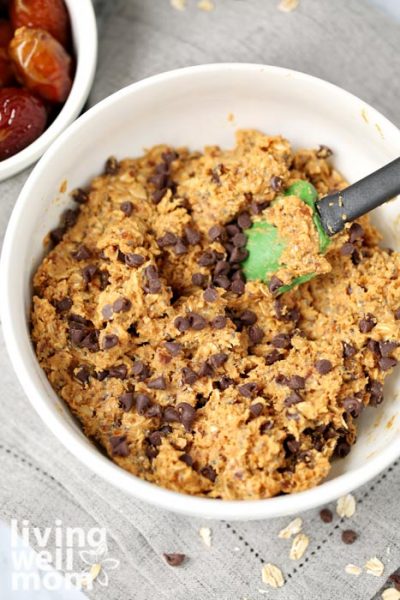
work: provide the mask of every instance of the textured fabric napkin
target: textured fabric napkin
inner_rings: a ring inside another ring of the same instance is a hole
[[[329,600],[333,599],[366,600],[380,598],[387,576],[400,565],[400,533],[398,496],[400,489],[400,463],[396,463],[369,485],[356,491],[357,511],[350,521],[342,522],[336,515],[330,524],[321,522],[317,510],[303,514],[304,530],[312,539],[304,558],[294,563],[288,556],[290,541],[278,538],[278,532],[290,519],[246,523],[206,522],[169,514],[140,503],[95,476],[70,455],[40,420],[22,392],[0,339],[0,518],[29,519],[31,525],[41,528],[54,525],[57,518],[65,525],[87,529],[94,526],[107,527],[109,555],[120,560],[120,567],[109,572],[109,586],[103,587],[95,582],[90,597],[98,599],[165,599],[185,600],[279,598],[287,600]],[[195,0],[188,0],[186,10],[178,11],[166,0],[100,0],[97,5],[101,21],[99,65],[90,105],[123,86],[142,77],[173,68],[193,64],[227,61],[256,62],[286,66],[320,76],[344,87],[374,105],[396,123],[400,125],[398,55],[400,26],[362,0],[301,0],[298,9],[288,14],[277,10],[278,0],[214,0],[215,11],[198,9]],[[27,176],[26,172],[1,184],[0,225],[2,235],[19,190]],[[379,577],[364,573],[358,577],[345,573],[344,568],[349,562],[361,566],[376,554],[385,565],[384,575]],[[268,588],[261,580],[261,568],[266,561],[280,565],[285,577],[285,586],[279,590]],[[188,558],[181,567],[171,568],[162,558],[162,552],[184,552]],[[360,537],[355,544],[347,546],[340,541],[341,530],[349,527],[357,531]],[[208,548],[198,534],[203,525],[212,530],[212,545]],[[8,584],[0,582],[0,597],[9,599],[1,587]],[[54,549],[54,536],[47,546]]]

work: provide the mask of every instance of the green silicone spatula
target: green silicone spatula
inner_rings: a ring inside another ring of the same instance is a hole
[[[319,253],[324,254],[329,246],[331,237],[341,231],[347,223],[352,221],[367,213],[400,193],[400,157],[377,171],[343,190],[319,199],[317,192],[313,185],[308,182],[301,180],[295,182],[285,190],[284,196],[296,196],[312,209],[312,218],[319,236]],[[260,280],[270,284],[272,278],[277,271],[285,266],[281,260],[282,255],[290,240],[280,238],[277,228],[272,224],[265,221],[257,221],[246,231],[248,256],[242,264],[242,268],[247,280]],[[310,280],[314,277],[316,273],[310,272],[295,278],[289,284],[280,286],[275,292],[279,294],[289,290],[295,286]]]

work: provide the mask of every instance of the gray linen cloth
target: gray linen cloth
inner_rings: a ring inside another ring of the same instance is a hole
[[[87,528],[99,525],[107,528],[109,553],[120,560],[120,567],[110,572],[109,587],[95,586],[88,596],[101,600],[172,598],[179,600],[282,598],[286,600],[329,600],[337,598],[348,600],[365,600],[379,597],[388,575],[400,565],[400,532],[398,495],[400,488],[400,463],[396,463],[370,484],[355,492],[359,507],[349,525],[359,533],[359,539],[349,547],[340,542],[340,533],[347,526],[336,517],[330,525],[321,522],[317,509],[302,515],[311,543],[305,557],[296,563],[288,559],[288,542],[277,537],[278,531],[289,522],[288,518],[254,523],[204,522],[167,513],[138,502],[95,476],[70,455],[40,420],[20,389],[1,340],[0,357],[0,518],[28,518],[32,526],[43,528],[61,519],[64,525]],[[210,62],[235,61],[275,64],[311,73],[340,85],[374,105],[396,123],[400,125],[399,48],[400,26],[362,0],[302,0],[297,11],[286,14],[277,10],[277,0],[215,0],[216,8],[211,12],[199,11],[194,0],[189,0],[187,9],[181,12],[172,8],[167,0],[104,0],[98,3],[101,24],[99,65],[90,103],[94,104],[119,88],[148,75],[177,67]],[[3,235],[14,202],[27,176],[26,172],[1,184],[0,224]],[[375,554],[386,564],[384,577],[347,575],[343,569],[347,563],[361,565]],[[280,591],[268,588],[261,581],[261,564],[269,561],[278,564],[284,572],[286,583]],[[162,558],[162,552],[183,552],[189,557],[182,567],[170,568]],[[212,548],[207,548],[199,536],[198,528],[205,525],[212,529]],[[267,590],[262,596],[258,589]]]

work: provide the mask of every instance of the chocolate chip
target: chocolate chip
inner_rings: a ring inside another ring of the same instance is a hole
[[[109,374],[109,370],[106,369],[96,373],[96,379],[101,382],[102,381],[103,381],[107,378]]]
[[[112,334],[108,334],[103,337],[102,343],[103,349],[107,350],[115,346],[119,343],[119,339],[117,335]]]
[[[225,260],[221,260],[216,263],[214,271],[214,276],[225,275],[229,274],[230,268],[230,264]]]
[[[184,427],[187,432],[191,431],[193,423],[196,417],[196,412],[195,408],[188,403],[184,402],[180,402],[177,407],[179,411],[180,417],[180,421]]]
[[[65,297],[60,300],[56,302],[55,301],[55,306],[57,313],[59,313],[64,312],[68,310],[72,307],[73,303],[72,299],[69,297]]]
[[[157,243],[160,248],[162,248],[174,245],[177,241],[177,238],[175,234],[171,232],[166,232],[163,236],[157,239]]]
[[[146,417],[151,418],[161,418],[162,416],[162,410],[161,406],[157,404],[154,404],[148,408],[145,414]]]
[[[75,375],[76,379],[81,383],[86,385],[89,381],[90,373],[88,368],[84,366],[79,369]]]
[[[356,266],[361,263],[361,258],[360,254],[357,249],[355,249],[351,257],[352,263]]]
[[[367,313],[364,318],[362,318],[359,322],[359,331],[364,334],[369,332],[376,326],[377,322],[375,317],[371,313]]]
[[[214,276],[213,282],[216,286],[221,288],[225,290],[228,290],[231,285],[231,281],[229,279],[227,275],[219,275],[215,277]]]
[[[147,383],[147,387],[151,389],[158,390],[165,390],[167,386],[166,381],[163,375],[162,375],[148,382]]]
[[[370,339],[369,339],[366,345],[367,348],[374,354],[379,357],[381,356],[380,345],[376,340]]]
[[[217,382],[217,387],[222,391],[226,390],[234,384],[234,380],[231,378],[225,375]]]
[[[329,158],[333,153],[331,149],[328,146],[321,144],[316,152],[316,154],[317,158],[324,159]]]
[[[218,292],[214,289],[216,288],[209,287],[204,291],[203,296],[205,301],[210,302],[215,302],[218,298],[219,297]]]
[[[344,358],[350,358],[354,356],[356,354],[357,350],[355,347],[350,344],[346,342],[343,342],[343,354]]]
[[[213,241],[217,240],[225,236],[226,234],[225,230],[222,226],[218,225],[215,225],[210,228],[208,232],[209,238]]]
[[[113,313],[113,309],[111,305],[109,304],[107,304],[103,306],[102,310],[102,314],[104,318],[104,319],[108,320],[112,317]]]
[[[106,270],[102,270],[99,272],[100,282],[100,289],[103,290],[108,286],[110,282],[109,279],[109,272],[105,269]]]
[[[240,263],[244,261],[248,256],[248,252],[249,251],[244,248],[242,248],[234,247],[229,257],[229,262],[232,263]]]
[[[213,468],[212,466],[208,465],[206,466],[200,470],[201,475],[208,479],[212,482],[215,482],[216,478],[216,472]]]
[[[335,455],[339,458],[344,458],[349,454],[351,447],[350,445],[345,438],[339,438],[335,448]]]
[[[357,418],[360,414],[364,405],[362,403],[358,398],[349,396],[350,397],[346,397],[343,401],[342,404],[346,412],[355,418]]]
[[[214,369],[218,369],[220,367],[227,361],[228,357],[228,355],[224,353],[217,353],[209,357],[208,362]]]
[[[166,193],[167,191],[167,189],[163,189],[159,190],[155,190],[152,194],[151,196],[154,204],[159,204],[162,199]]]
[[[91,351],[96,352],[99,350],[98,340],[99,338],[99,330],[91,330],[93,331],[85,332],[84,336],[79,343],[77,341],[77,345],[82,348],[86,348]],[[71,335],[71,341],[73,336]],[[72,330],[71,333],[72,334]]]
[[[251,405],[250,404],[249,411],[250,415],[252,418],[256,418],[260,416],[262,413],[264,408],[262,403],[255,403]]]
[[[110,436],[109,440],[111,447],[111,452],[113,456],[118,456],[125,457],[129,455],[129,448],[126,440],[126,436],[122,435],[118,436]]]
[[[189,245],[195,245],[199,243],[201,238],[200,232],[188,226],[185,226],[184,229],[185,236],[187,241]]]
[[[250,341],[252,344],[256,344],[260,343],[264,336],[265,335],[263,329],[262,329],[257,325],[253,325],[248,328],[248,334]]]
[[[283,284],[283,283],[277,276],[273,275],[270,280],[269,284],[268,285],[269,290],[271,293],[275,293]]]
[[[131,308],[132,304],[130,300],[126,298],[122,297],[116,300],[113,304],[113,310],[115,313],[124,312],[128,311]]]
[[[217,315],[211,322],[211,326],[213,329],[217,329],[217,330],[225,328],[227,321],[226,317],[225,317],[221,315]]]
[[[145,453],[148,459],[152,460],[158,455],[158,451],[156,447],[150,445],[145,448]]]
[[[330,372],[333,368],[332,364],[329,360],[325,359],[321,359],[316,361],[315,366],[316,369],[319,374],[324,375]]]
[[[245,292],[245,283],[239,279],[235,280],[234,280],[230,286],[230,291],[234,293],[234,294],[241,295]]]
[[[284,401],[284,405],[287,407],[297,404],[303,401],[302,397],[296,392],[294,390]]]
[[[393,572],[389,577],[389,579],[392,583],[393,581],[394,586],[397,591],[400,591],[400,573],[396,572]]]
[[[162,435],[160,431],[156,430],[157,431],[153,431],[151,434],[150,433],[147,439],[151,445],[156,446],[161,445],[162,441]]]
[[[185,559],[185,554],[177,553],[164,553],[163,555],[168,565],[175,567],[181,565]]]
[[[145,413],[151,406],[152,405],[151,400],[148,395],[147,395],[143,393],[136,393],[134,396],[135,404],[138,414],[143,416]]]
[[[257,395],[258,390],[258,386],[257,384],[253,382],[249,382],[238,387],[238,390],[241,395],[247,398],[251,398]]]
[[[177,342],[170,342],[168,341],[164,343],[164,345],[168,352],[173,356],[177,356],[182,349],[182,344],[181,344]]]
[[[199,287],[204,287],[207,281],[207,277],[201,273],[194,273],[192,276],[192,284]]]
[[[356,540],[358,536],[356,532],[353,530],[344,530],[341,535],[341,538],[344,544],[353,544]]]
[[[290,455],[288,456],[297,454],[300,448],[300,442],[296,440],[294,436],[290,434],[286,437],[286,438],[283,444],[287,454]]]
[[[355,250],[355,249],[354,245],[350,242],[346,242],[341,246],[340,251],[341,255],[346,256],[351,256]]]
[[[291,339],[290,335],[285,333],[280,333],[282,334],[278,334],[272,338],[271,343],[275,348],[280,348],[287,349],[291,347]]]
[[[90,264],[85,266],[82,270],[82,276],[85,284],[88,285],[96,274],[97,273],[97,269],[96,265],[92,264]]]
[[[188,319],[191,329],[198,331],[203,329],[207,326],[207,322],[206,321],[202,316],[197,313],[191,312],[192,313],[188,313]]]
[[[266,432],[271,430],[273,427],[273,421],[269,420],[260,425],[260,429],[259,430],[261,435],[265,434]]]
[[[78,188],[71,193],[72,197],[75,202],[79,204],[86,204],[89,198],[89,194],[86,191],[81,188]]]
[[[167,151],[162,153],[161,156],[164,162],[169,166],[171,163],[179,158],[179,154],[174,150],[169,150]]]
[[[174,325],[176,329],[182,333],[188,330],[189,329],[191,324],[188,318],[180,316],[178,316],[174,321]]]
[[[163,414],[163,419],[168,422],[178,422],[180,421],[180,417],[179,413],[175,407],[171,406],[168,406],[164,409]]]
[[[278,361],[283,359],[283,355],[281,355],[275,348],[272,352],[265,356],[265,361],[266,365],[270,366],[271,365]]]
[[[114,366],[112,366],[109,370],[109,377],[111,377],[123,380],[126,378],[128,369],[127,369],[126,365],[122,364]]]
[[[182,370],[182,379],[185,384],[187,384],[191,385],[196,382],[198,378],[198,374],[195,371],[188,367],[184,367]]]
[[[92,254],[90,250],[84,245],[80,245],[77,250],[73,253],[72,254],[73,258],[78,261],[85,260],[86,260],[92,256]]]
[[[283,180],[281,177],[277,176],[272,176],[270,180],[270,187],[271,187],[273,191],[278,192],[282,191],[283,187]]]
[[[300,390],[305,388],[305,378],[301,376],[297,375],[293,375],[288,379],[287,384],[288,387],[293,390]]]
[[[149,177],[148,181],[153,184],[156,189],[158,190],[162,190],[168,187],[168,174],[165,172],[159,172]]]
[[[327,508],[325,508],[321,510],[319,514],[321,519],[324,523],[331,523],[333,520],[333,514],[331,510]]]
[[[51,242],[54,246],[58,244],[62,239],[65,233],[65,228],[63,227],[58,227],[49,232],[51,233],[49,234]]]
[[[145,259],[142,255],[134,253],[128,253],[126,254],[125,255],[125,263],[127,266],[134,267],[138,267],[142,265],[145,261]]]
[[[117,174],[119,169],[119,165],[117,160],[114,156],[110,156],[107,160],[105,164],[105,171],[104,169],[105,174],[110,175],[115,175]]]
[[[232,242],[235,247],[241,248],[247,245],[247,236],[243,233],[238,233],[232,238]]]
[[[76,223],[80,212],[80,208],[74,210],[70,209],[66,210],[62,215],[62,224],[66,230],[72,228]]]
[[[363,238],[365,234],[363,227],[359,224],[355,222],[353,222],[349,230],[349,242],[354,243],[354,242]]]
[[[188,249],[186,245],[184,244],[183,240],[179,239],[178,239],[177,243],[174,245],[173,249],[174,253],[178,256],[180,256],[186,253],[187,253]]]
[[[400,320],[400,307],[398,308],[394,311],[394,316],[395,320]]]
[[[189,454],[185,453],[181,455],[180,454],[179,460],[181,461],[189,467],[193,467],[194,461],[192,457]]]
[[[242,230],[245,230],[251,227],[252,223],[250,215],[246,212],[244,212],[239,215],[237,222],[239,226]]]
[[[370,393],[370,406],[377,406],[382,403],[384,398],[383,393],[383,385],[379,381],[371,379],[367,385],[367,389]]]
[[[144,286],[144,289],[146,293],[153,294],[159,293],[161,290],[161,281],[158,279],[149,279],[148,284]]]
[[[381,371],[385,371],[389,370],[393,368],[397,365],[397,361],[395,358],[387,357],[383,357],[378,361],[378,365]]]
[[[124,410],[122,411],[127,412],[132,408],[133,404],[133,393],[131,392],[126,392],[119,397],[118,402],[119,400],[119,406]]]
[[[132,214],[134,207],[131,201],[125,201],[120,204],[120,209],[128,218]]]
[[[257,321],[258,317],[257,316],[253,311],[249,310],[244,310],[239,316],[240,322],[245,326],[249,326],[254,325]]]
[[[213,265],[217,262],[217,258],[214,251],[210,250],[206,250],[208,251],[203,252],[197,261],[200,266],[209,266]]]
[[[213,375],[214,371],[212,367],[208,362],[209,361],[204,361],[200,367],[199,372],[198,370],[199,377],[209,377]]]
[[[392,341],[381,341],[383,342],[379,342],[379,347],[380,353],[382,357],[387,357],[395,350],[396,350],[399,345],[399,343]]]

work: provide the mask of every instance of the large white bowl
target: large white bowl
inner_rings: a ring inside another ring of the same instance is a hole
[[[139,155],[144,148],[162,142],[200,149],[206,144],[232,145],[237,127],[254,127],[269,133],[286,135],[296,146],[315,146],[323,142],[333,149],[335,164],[351,182],[400,155],[400,131],[378,112],[347,92],[326,82],[304,74],[270,66],[238,64],[221,64],[187,68],[158,75],[132,85],[112,95],[90,110],[65,131],[46,153],[33,171],[20,195],[10,221],[3,249],[0,282],[3,327],[7,347],[18,377],[30,401],[56,437],[86,466],[108,481],[140,499],[171,510],[191,515],[222,519],[254,519],[274,517],[297,512],[323,504],[365,483],[379,473],[400,455],[399,414],[400,407],[398,371],[391,376],[385,388],[386,401],[379,407],[366,410],[361,418],[358,442],[346,459],[335,462],[329,479],[314,489],[297,494],[256,501],[226,501],[198,498],[172,492],[141,480],[126,472],[100,453],[84,436],[62,401],[54,393],[38,363],[30,340],[28,319],[31,297],[31,277],[43,254],[42,239],[58,222],[61,213],[71,202],[68,193],[59,193],[61,181],[67,180],[69,189],[84,185],[103,168],[105,159],[112,154],[121,157]],[[388,245],[399,248],[395,224],[400,212],[400,204],[397,199],[376,211],[376,219]]]
[[[59,135],[80,113],[88,97],[93,81],[97,58],[97,33],[96,22],[92,0],[64,0],[69,13],[72,31],[73,45],[76,61],[76,68],[72,87],[69,95],[60,112],[43,134],[21,151],[5,160],[0,161],[0,182],[21,171],[36,161]]]

